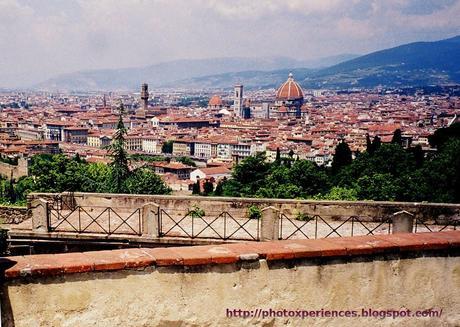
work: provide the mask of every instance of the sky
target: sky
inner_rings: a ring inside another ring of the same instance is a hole
[[[460,34],[460,0],[0,0],[0,87],[25,87],[60,74],[84,70],[144,66],[177,59],[190,59],[224,57],[260,57],[283,56],[306,60],[342,54],[362,54],[414,41],[429,41],[447,38]]]

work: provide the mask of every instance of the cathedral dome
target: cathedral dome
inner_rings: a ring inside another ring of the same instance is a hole
[[[211,107],[221,107],[223,104],[223,102],[220,96],[216,95],[215,95],[211,97],[208,104]]]
[[[292,73],[290,73],[286,82],[283,83],[276,93],[276,100],[281,101],[290,101],[299,100],[304,98],[304,95],[302,90],[298,83],[294,80]]]

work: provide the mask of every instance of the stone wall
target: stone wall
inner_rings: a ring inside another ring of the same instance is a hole
[[[325,219],[338,220],[344,220],[353,216],[365,221],[379,221],[391,218],[394,213],[404,210],[413,214],[417,219],[440,224],[445,223],[460,222],[460,204],[426,203],[392,202],[366,201],[323,201],[276,199],[240,198],[185,196],[137,195],[109,194],[73,193],[76,205],[88,206],[139,208],[148,203],[157,203],[163,210],[186,212],[195,205],[201,208],[208,214],[220,213],[226,211],[237,217],[246,216],[248,206],[255,205],[261,208],[269,206],[275,207],[288,216],[293,218],[300,213],[311,215],[319,215]],[[29,196],[29,202],[35,198],[52,199],[53,195],[36,193]],[[68,198],[67,202],[71,202]]]
[[[29,218],[29,212],[27,208],[23,207],[22,207],[0,206],[0,223],[7,224],[18,224]]]
[[[393,235],[349,238],[330,240],[304,240],[182,248],[156,249],[136,249],[54,255],[46,255],[9,258],[11,268],[6,271],[6,281],[2,287],[2,326],[252,326],[457,326],[460,318],[460,262],[458,258],[460,243],[460,232],[439,233],[397,236]],[[270,310],[336,310],[355,310],[359,314],[364,310],[442,310],[441,316],[433,317],[366,318],[358,317],[262,317],[261,310],[268,316]],[[229,313],[234,309],[251,310],[255,317],[231,317]]]
[[[18,165],[12,165],[2,162],[0,162],[0,176],[6,177],[7,178],[11,178],[11,176],[15,179],[17,179],[23,176],[27,176],[28,174],[28,164],[27,159],[21,158],[18,161]]]

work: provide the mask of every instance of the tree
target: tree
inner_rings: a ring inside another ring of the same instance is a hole
[[[342,140],[336,147],[335,152],[332,163],[332,170],[333,174],[335,174],[339,172],[343,167],[351,164],[352,162],[352,153],[348,145],[345,141]]]
[[[217,196],[222,196],[223,194],[223,186],[225,183],[227,179],[224,177],[223,179],[218,182],[214,191],[214,195]]]
[[[372,154],[373,152],[372,142],[370,138],[370,136],[367,132],[366,135],[366,151],[367,153]]]
[[[356,183],[356,188],[359,199],[366,200],[393,201],[397,199],[397,196],[400,191],[398,187],[394,181],[394,177],[390,174],[381,174],[377,173],[369,176],[364,176],[358,179]]]
[[[277,165],[280,165],[281,163],[281,155],[279,147],[277,147],[276,151],[276,155],[275,162],[273,162]]]
[[[177,161],[189,166],[196,167],[196,163],[190,158],[185,156],[181,156],[183,157],[176,158],[176,162]]]
[[[454,139],[460,139],[460,122],[457,122],[448,127],[444,128],[437,129],[434,133],[434,134],[429,136],[428,139],[431,146],[440,148],[441,147],[446,143],[451,140]]]
[[[172,154],[173,150],[173,141],[167,141],[163,143],[162,148],[162,153],[168,154]]]
[[[305,160],[299,160],[294,162],[291,169],[289,170],[290,182],[300,188],[302,197],[310,197],[319,193],[323,193],[328,191],[330,187],[330,183],[325,171],[321,169],[313,163],[309,161]]]
[[[402,146],[403,142],[402,141],[402,133],[400,129],[396,129],[393,134],[393,136],[391,142],[392,144],[396,144],[400,146]]]
[[[330,191],[324,195],[323,195],[316,197],[318,199],[327,200],[342,201],[340,200],[349,201],[354,201],[358,200],[358,197],[356,189],[352,188],[344,188],[335,186],[333,187],[332,187]]]
[[[160,177],[148,168],[139,168],[131,172],[131,173],[125,182],[125,188],[128,193],[133,194],[170,194],[172,190],[168,187]]]
[[[212,193],[214,189],[213,183],[211,181],[207,180],[206,180],[203,186],[203,195],[207,196],[208,195]]]
[[[112,144],[108,146],[109,153],[112,157],[112,161],[109,165],[111,169],[110,184],[110,188],[113,192],[118,193],[124,193],[126,190],[124,184],[129,175],[128,157],[127,153],[125,149],[125,138],[127,131],[123,123],[124,109],[123,103],[121,103],[119,109],[118,122],[115,134],[113,138]]]
[[[197,195],[198,195],[202,192],[200,192],[200,187],[199,180],[197,180],[197,182],[193,184],[192,190],[192,194]]]
[[[381,145],[381,141],[380,137],[376,135],[373,140],[372,143],[373,152],[377,151],[380,147]]]
[[[233,180],[237,183],[236,187],[240,189],[238,192],[244,196],[251,196],[256,194],[257,190],[265,184],[265,181],[270,169],[271,165],[266,162],[266,158],[264,153],[259,153],[257,154],[246,158],[239,164],[234,167],[232,174]]]

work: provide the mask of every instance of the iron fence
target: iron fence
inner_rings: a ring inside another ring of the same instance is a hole
[[[249,240],[258,241],[259,237],[260,223],[258,219],[236,218],[230,213],[226,211],[206,215],[189,212],[185,214],[174,215],[170,210],[159,209],[159,237],[171,236],[176,237],[185,237],[193,239],[198,238],[216,239],[227,240],[231,239],[236,240]]]
[[[142,230],[141,208],[138,208],[133,211],[132,209],[119,208],[115,209],[110,207],[97,207],[93,206],[89,207],[78,206],[64,208],[58,201],[58,205],[52,203],[48,208],[48,224],[50,232],[60,231],[67,232],[108,234],[106,235],[119,234],[142,235]]]
[[[437,224],[439,223],[428,223],[421,220],[415,217],[414,222],[414,226],[413,231],[414,233],[423,232],[438,232],[448,230],[457,230],[457,226],[459,226],[460,225],[460,221],[458,220],[445,223]]]
[[[392,230],[391,218],[378,222],[368,222],[353,216],[341,221],[328,221],[318,215],[308,216],[303,220],[293,219],[282,213],[280,214],[279,233],[279,239],[282,240],[297,238],[303,238],[312,239],[334,237],[354,236],[359,235],[390,234]]]

